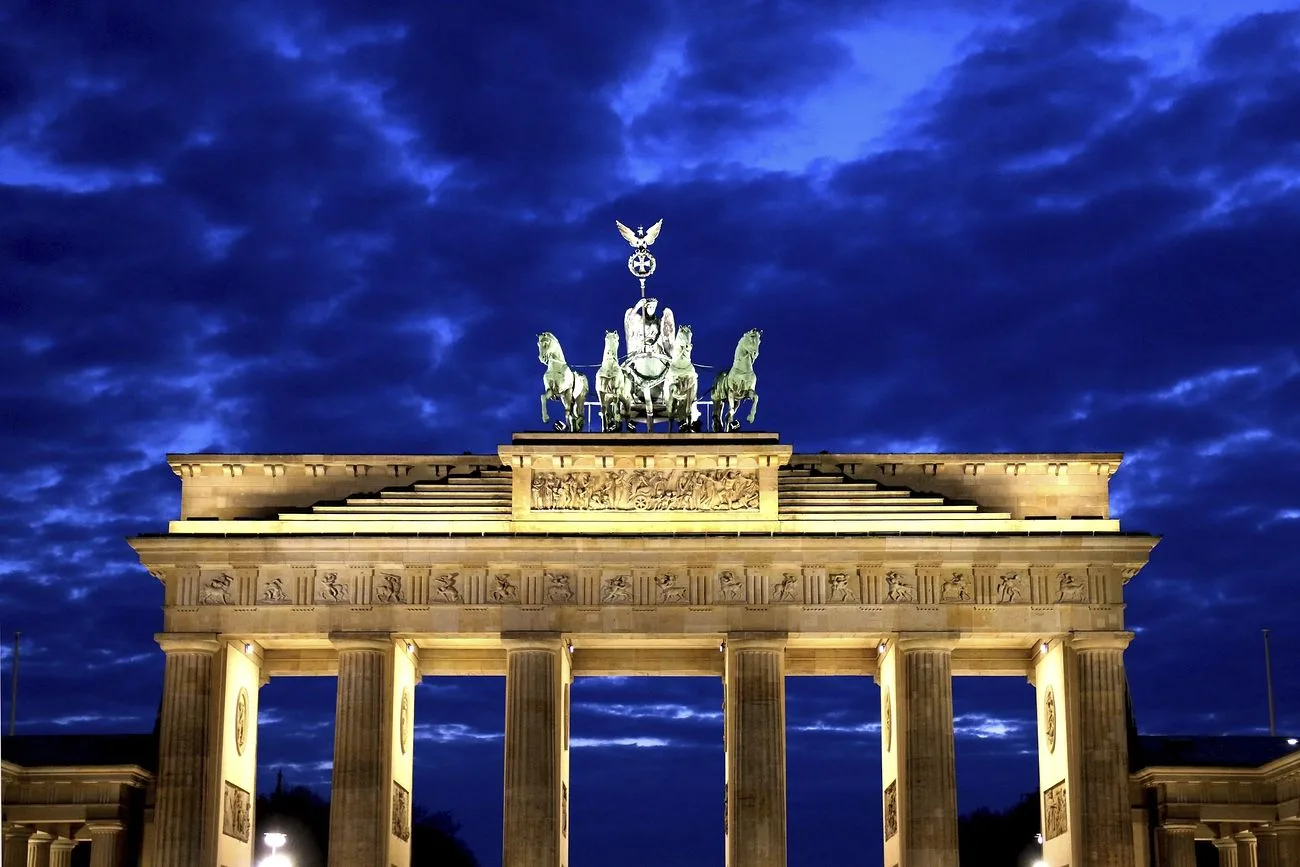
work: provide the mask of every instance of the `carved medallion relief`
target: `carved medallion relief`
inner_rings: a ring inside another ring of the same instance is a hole
[[[882,734],[882,739],[885,751],[892,752],[892,703],[891,694],[889,688],[885,686],[883,693]]]
[[[291,601],[285,592],[282,578],[277,577],[266,580],[263,584],[258,599],[259,604],[283,604]]]
[[[721,602],[744,602],[746,597],[744,580],[733,571],[729,570],[723,570],[718,573],[716,585],[717,589],[717,600]]]
[[[1063,781],[1044,791],[1043,827],[1045,840],[1050,840],[1067,833],[1069,829],[1068,818],[1068,803],[1066,785]]]
[[[886,572],[885,581],[887,589],[886,596],[888,601],[898,603],[915,603],[917,599],[915,584],[910,582],[901,574],[895,571]]]
[[[248,694],[246,689],[241,687],[238,692],[235,705],[234,718],[234,743],[237,755],[242,756],[245,749],[248,727]]]
[[[601,588],[600,599],[603,604],[624,604],[633,602],[633,592],[631,576],[624,574],[604,577],[601,582]]]
[[[897,780],[889,784],[884,791],[883,805],[884,809],[884,839],[887,841],[893,838],[898,832],[897,793]]]
[[[405,755],[408,751],[411,723],[411,710],[410,706],[411,696],[409,688],[404,687],[401,694],[398,726],[399,730],[399,745],[401,754]]]
[[[955,571],[943,581],[940,596],[940,601],[950,603],[961,603],[973,601],[971,582],[969,576],[963,572]]]
[[[403,580],[401,575],[393,573],[381,573],[376,575],[373,593],[374,601],[379,604],[404,604],[406,600],[403,593]]]
[[[1002,575],[999,579],[997,590],[997,603],[1002,604],[1017,604],[1021,602],[1023,594],[1022,578],[1019,573],[1011,572]]]
[[[1077,578],[1070,572],[1061,572],[1058,576],[1058,593],[1055,602],[1060,603],[1088,603],[1088,591],[1086,582]]]
[[[548,573],[543,574],[544,586],[544,601],[549,604],[562,604],[572,602],[574,598],[574,593],[571,578],[568,574]]]
[[[1057,711],[1056,700],[1053,688],[1049,685],[1045,690],[1044,705],[1044,732],[1049,754],[1054,753],[1057,739]]]
[[[511,581],[510,573],[499,573],[494,576],[491,597],[494,602],[505,604],[519,602],[519,593],[518,586]]]
[[[315,598],[318,603],[331,604],[345,604],[351,602],[351,594],[349,584],[340,577],[337,571],[326,571],[317,573]]]
[[[233,603],[232,595],[234,590],[234,577],[226,573],[222,573],[217,575],[206,578],[200,588],[198,602],[202,605],[228,605]]]
[[[600,472],[534,472],[531,484],[531,509],[538,511],[724,511],[757,510],[759,506],[759,485],[757,473],[720,469],[716,470],[647,470]]]
[[[668,573],[654,578],[656,589],[656,599],[659,604],[683,604],[689,602],[689,587],[682,583],[676,574]]]
[[[249,842],[251,829],[250,793],[228,781],[224,781],[222,808],[222,833],[245,843]]]

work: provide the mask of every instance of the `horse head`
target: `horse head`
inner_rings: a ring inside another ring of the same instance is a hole
[[[543,332],[538,335],[538,343],[539,359],[542,363],[547,364],[552,360],[556,360],[563,361],[563,354],[559,342],[551,332]]]
[[[691,356],[693,345],[693,333],[690,325],[683,325],[678,328],[674,339],[673,350],[674,358],[685,361],[689,361]]]
[[[605,332],[604,349],[606,356],[611,356],[616,359],[619,346],[619,335],[617,331],[608,330]]]

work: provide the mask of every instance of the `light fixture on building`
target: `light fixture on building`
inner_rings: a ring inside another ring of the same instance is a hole
[[[415,655],[415,646],[413,642],[408,641],[406,644],[406,649],[409,655]]]
[[[246,655],[251,655],[253,647],[252,642],[245,642],[243,648]]]
[[[570,641],[566,640],[566,649],[569,654],[573,654],[575,649],[573,643]]]
[[[1044,641],[1040,645],[1040,653],[1045,654],[1047,653],[1049,648],[1048,643]]]
[[[879,642],[877,650],[878,650],[878,655],[884,655],[887,650],[887,642],[883,640]]]
[[[720,653],[725,652],[726,647],[726,643],[727,642],[723,641],[719,643],[718,649]]]
[[[288,856],[278,853],[279,849],[287,843],[287,835],[277,832],[266,832],[263,838],[265,843],[271,850],[271,854],[260,862],[259,867],[292,867],[292,863]]]

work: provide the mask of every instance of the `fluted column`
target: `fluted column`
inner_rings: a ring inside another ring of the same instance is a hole
[[[958,867],[958,848],[955,751],[951,675],[951,659],[955,641],[944,637],[903,636],[886,644],[880,665],[882,712],[882,762],[885,791],[885,862],[903,867]]]
[[[1238,867],[1238,853],[1237,842],[1231,837],[1217,838],[1213,841],[1218,855],[1218,863],[1219,867]]]
[[[1237,834],[1235,838],[1237,849],[1237,867],[1259,867],[1257,838],[1251,831],[1244,831]]]
[[[1122,654],[1131,637],[1130,633],[1098,634],[1076,634],[1070,642],[1075,658],[1077,701],[1073,712],[1078,724],[1078,780],[1075,786],[1079,832],[1076,836],[1081,854],[1077,867],[1134,867],[1134,851],[1130,818],[1129,768],[1126,701],[1127,687]]]
[[[87,826],[91,839],[91,852],[90,867],[119,867],[122,863],[123,834],[124,826],[119,822],[102,821],[91,823]]]
[[[1257,860],[1259,867],[1283,867],[1279,859],[1278,836],[1276,829],[1271,827],[1257,829],[1254,833],[1257,841]]]
[[[1195,825],[1165,825],[1160,828],[1161,857],[1157,867],[1197,867],[1197,862],[1195,849],[1196,829]]]
[[[1300,865],[1300,824],[1285,824],[1277,827],[1277,862],[1284,867],[1293,867],[1293,865]]]
[[[786,783],[784,635],[731,634],[726,640],[724,693],[726,749],[726,864],[730,867],[786,867]]]
[[[329,867],[405,867],[409,862],[411,792],[407,773],[405,787],[395,779],[395,761],[410,766],[408,731],[412,697],[406,691],[412,683],[413,652],[405,650],[407,644],[387,635],[332,636],[331,641],[339,653],[334,756],[331,797]],[[406,694],[408,720],[402,721],[400,704]]]
[[[502,636],[507,650],[503,840],[503,867],[561,867],[567,863],[568,817],[567,702],[570,667],[567,647],[557,634],[524,634]]]
[[[220,646],[214,636],[160,636],[158,640],[166,653],[155,813],[155,852],[151,863],[173,867],[203,867],[206,847],[214,846],[216,804],[211,802],[210,745],[213,722],[210,701],[213,685],[214,661]]]
[[[28,848],[28,842],[33,833],[32,828],[15,824],[6,824],[3,829],[3,864],[25,864]]]
[[[49,833],[42,831],[37,831],[29,838],[25,865],[29,867],[49,867],[50,861],[50,848],[54,838]]]
[[[77,840],[65,838],[58,838],[51,843],[50,852],[49,867],[71,867],[72,855],[77,845]]]

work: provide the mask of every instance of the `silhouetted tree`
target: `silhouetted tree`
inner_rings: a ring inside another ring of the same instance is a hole
[[[962,867],[1029,867],[1042,851],[1035,838],[1041,828],[1038,792],[1032,792],[1025,795],[1014,805],[1003,811],[979,810],[959,818],[959,856]]]
[[[278,775],[276,788],[271,794],[258,797],[256,813],[256,863],[270,852],[262,843],[262,834],[269,832],[280,832],[288,835],[289,843],[282,852],[291,856],[296,867],[327,867],[330,802],[304,786],[284,788],[282,775]],[[434,812],[416,805],[412,815],[412,867],[479,867],[476,857],[459,835],[460,827],[449,812]]]

